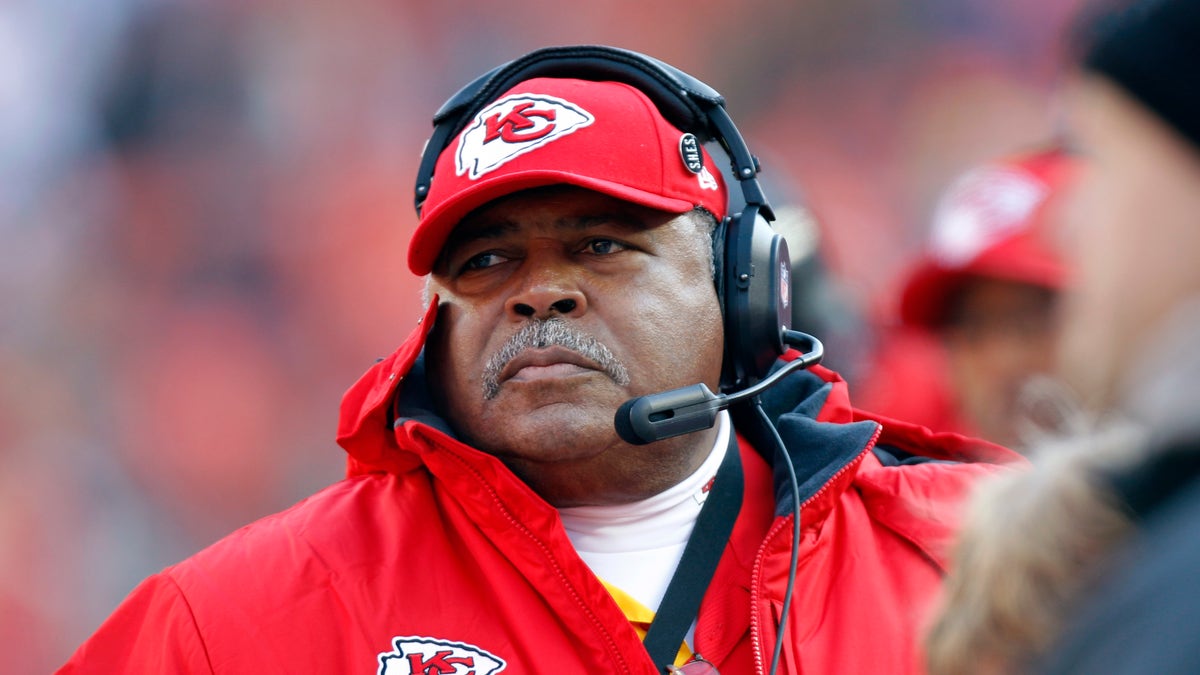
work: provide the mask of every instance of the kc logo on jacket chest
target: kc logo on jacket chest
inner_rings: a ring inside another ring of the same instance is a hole
[[[506,666],[505,661],[486,651],[472,645],[426,637],[405,637],[399,636],[392,639],[394,651],[380,653],[378,675],[491,675],[501,672]]]

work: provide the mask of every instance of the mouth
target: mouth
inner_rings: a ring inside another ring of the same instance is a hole
[[[567,377],[589,371],[603,372],[602,368],[596,363],[569,349],[559,346],[552,346],[544,348],[532,348],[524,350],[506,364],[499,374],[498,383],[530,381]]]
[[[559,318],[530,321],[507,339],[485,363],[481,377],[485,399],[490,400],[498,396],[503,385],[513,383],[530,384],[536,382],[549,386],[590,376],[599,373],[621,386],[629,384],[629,376],[624,366],[603,343]]]

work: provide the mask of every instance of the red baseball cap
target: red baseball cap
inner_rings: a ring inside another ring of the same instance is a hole
[[[720,219],[726,214],[727,196],[721,173],[693,135],[680,131],[663,118],[653,103],[638,89],[622,83],[558,78],[537,78],[521,82],[480,111],[438,158],[430,189],[408,249],[408,266],[418,276],[430,273],[451,231],[465,215],[493,200],[524,189],[557,184],[574,185],[654,209],[680,214],[701,205]]]
[[[1058,251],[1048,215],[1077,171],[1077,160],[1058,147],[1006,158],[977,167],[958,178],[941,196],[935,211],[930,239],[924,257],[909,274],[901,295],[900,316],[905,324],[936,327],[943,322],[951,294],[969,278],[984,278],[1018,282],[1055,290],[1062,288],[1069,273]]]

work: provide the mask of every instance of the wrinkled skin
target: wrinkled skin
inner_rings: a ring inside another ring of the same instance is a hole
[[[614,433],[615,410],[629,398],[701,382],[717,390],[723,349],[721,312],[710,275],[710,246],[705,221],[694,213],[676,215],[655,211],[580,188],[559,186],[516,193],[487,204],[466,217],[452,233],[431,276],[429,289],[441,303],[429,349],[438,406],[463,439],[500,459],[554,506],[626,503],[658,493],[695,471],[712,448],[716,431],[707,430],[642,446],[627,445]],[[574,349],[559,346],[522,348],[500,371],[492,393],[484,387],[486,363],[524,326],[533,321],[558,317],[571,329],[604,346],[627,376],[627,382]]]

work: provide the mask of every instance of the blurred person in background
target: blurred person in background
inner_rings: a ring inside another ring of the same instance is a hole
[[[1018,675],[1029,672],[1061,633],[1072,612],[1106,570],[1110,555],[1135,528],[1128,509],[1109,484],[1114,472],[1126,470],[1138,455],[1137,435],[1127,427],[1063,440],[1039,442],[1036,446],[1035,471],[1010,473],[984,481],[969,500],[940,609],[925,638],[928,675]]]
[[[1056,371],[1081,400],[1079,431],[1063,439],[1069,448],[1060,455],[1054,444],[1038,448],[1031,473],[1007,478],[992,494],[982,490],[963,530],[943,613],[929,637],[930,664],[935,673],[1030,673],[1183,674],[1200,672],[1200,589],[1194,581],[1200,562],[1200,289],[1200,18],[1200,5],[1190,0],[1149,0],[1098,6],[1083,16],[1082,68],[1068,90],[1068,115],[1074,140],[1087,159],[1069,199],[1067,260],[1076,275],[1064,298]]]
[[[1200,672],[1200,587],[1194,581],[1200,565],[1200,350],[1200,177],[1200,4],[1190,0],[1142,0],[1100,19],[1091,33],[1081,78],[1068,103],[1079,146],[1091,158],[1079,191],[1071,250],[1079,281],[1065,305],[1065,329],[1060,357],[1064,376],[1081,395],[1089,409],[1139,427],[1145,435],[1139,464],[1112,477],[1112,485],[1137,523],[1139,532],[1118,556],[1117,568],[1095,587],[1041,673],[1101,672],[1119,675],[1150,672],[1178,674]]]
[[[959,501],[975,481],[1020,457],[995,445],[894,421],[884,424],[851,406],[841,377],[789,349],[756,408],[713,413],[705,425],[647,438],[626,403],[683,387],[737,392],[766,373],[741,374],[742,361],[764,346],[749,343],[734,300],[756,269],[767,292],[788,294],[783,259],[755,257],[750,268],[731,255],[747,232],[775,236],[752,218],[725,222],[728,180],[690,133],[673,125],[648,94],[624,81],[639,63],[650,74],[631,80],[662,97],[692,81],[630,53],[578,48],[520,60],[468,92],[469,101],[435,129],[416,193],[420,219],[408,247],[408,270],[427,279],[428,308],[409,338],[352,386],[342,401],[338,440],[349,455],[347,477],[287,510],[254,523],[143,582],[74,656],[63,672],[100,670],[218,672],[286,671],[411,673],[582,672],[656,673],[678,665],[687,673],[919,672],[919,629],[941,582],[943,546],[953,533]],[[724,109],[696,96],[696,131],[711,135]],[[739,159],[739,185],[753,193],[753,158]],[[779,340],[788,317],[773,317],[763,342]]]
[[[1056,308],[1069,274],[1059,252],[1063,198],[1079,162],[1058,145],[996,159],[962,174],[942,195],[936,208],[926,252],[906,277],[900,293],[898,334],[880,334],[878,364],[864,384],[864,406],[903,419],[912,419],[936,428],[976,435],[1015,448],[1027,444],[1024,425],[1040,411],[1022,410],[1022,395],[1031,382],[1051,370],[1058,327]],[[1055,416],[1049,411],[1042,416],[1048,425]]]

